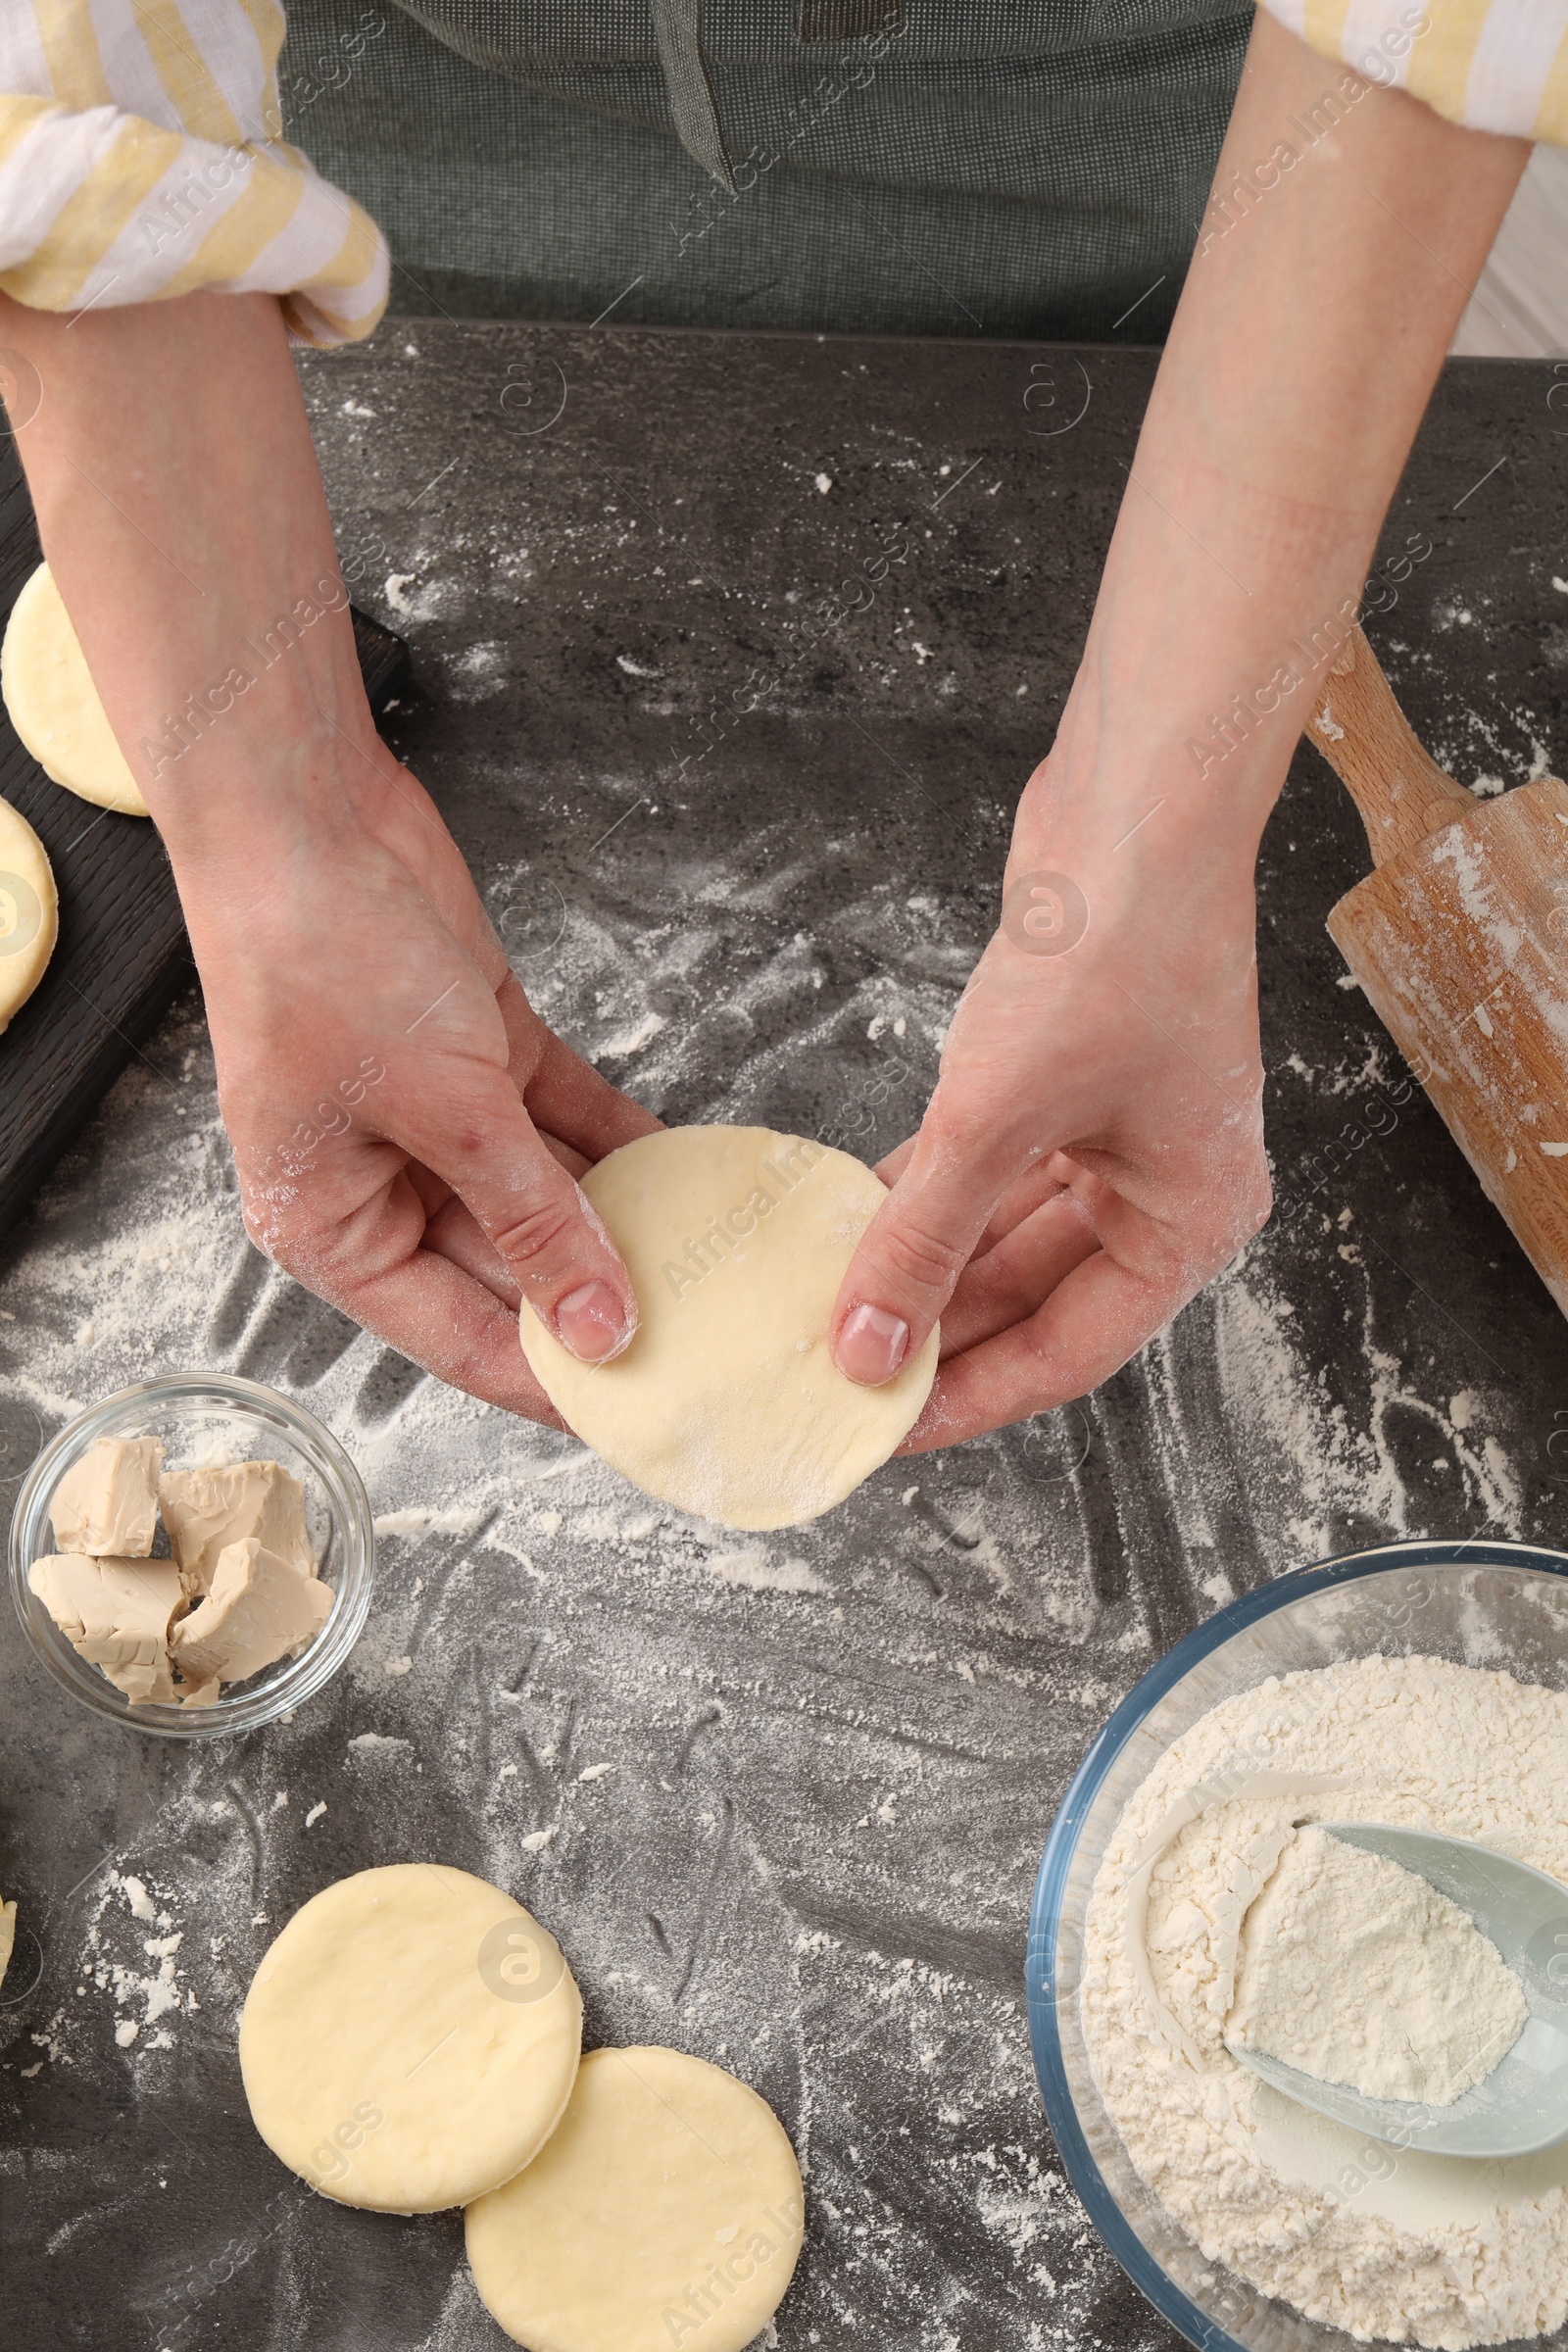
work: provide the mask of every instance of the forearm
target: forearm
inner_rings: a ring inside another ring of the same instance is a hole
[[[286,837],[329,825],[352,786],[352,770],[376,755],[320,478],[278,306],[271,297],[196,295],[165,303],[90,313],[71,321],[1,299],[0,338],[31,360],[43,389],[36,415],[17,432],[45,549],[118,738],[177,867],[219,867],[239,826]]]
[[[1227,827],[1249,855],[1365,579],[1380,528],[1439,368],[1529,152],[1525,143],[1456,128],[1400,92],[1363,86],[1263,16],[1258,22],[1207,215],[1134,458],[1083,664],[1058,744],[1055,818],[1090,823],[1097,808],[1111,839],[1164,792],[1171,811],[1136,856],[1168,856],[1176,832]]]
[[[292,1272],[445,1377],[519,1410],[550,1413],[516,1345],[515,1302],[525,1297],[572,1350],[593,1361],[626,1343],[637,1317],[626,1272],[565,1173],[656,1125],[543,1029],[509,971],[464,858],[416,782],[377,740],[364,693],[321,483],[279,313],[271,297],[196,297],[66,321],[7,305],[0,333],[38,369],[43,403],[18,432],[48,556],[116,735],[169,846],[204,988],[222,1102],[252,1237]]]

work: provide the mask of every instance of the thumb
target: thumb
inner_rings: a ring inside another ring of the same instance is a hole
[[[461,1110],[448,1101],[422,1133],[403,1127],[397,1138],[463,1200],[517,1283],[524,1300],[572,1355],[589,1362],[607,1361],[627,1347],[638,1325],[637,1302],[625,1265],[578,1185],[546,1147],[505,1071],[479,1075],[466,1090]]]
[[[907,1164],[862,1239],[840,1291],[831,1324],[833,1354],[841,1372],[860,1385],[879,1386],[891,1380],[924,1342],[943,1311],[1006,1185],[1007,1170],[983,1168],[950,1142],[938,1144],[923,1127]]]

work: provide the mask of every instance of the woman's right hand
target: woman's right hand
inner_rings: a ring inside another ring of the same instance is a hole
[[[463,858],[429,798],[378,740],[366,701],[320,477],[277,303],[268,296],[200,294],[69,319],[0,299],[0,330],[14,380],[31,387],[13,418],[47,555],[108,715],[168,847],[200,972],[249,1231],[293,1275],[440,1376],[514,1410],[556,1421],[520,1351],[515,1306],[524,1298],[579,1357],[604,1361],[629,1339],[637,1312],[626,1270],[572,1179],[595,1159],[658,1125],[549,1033],[511,974]]]
[[[624,1265],[573,1181],[590,1163],[660,1124],[558,1040],[532,1010],[491,928],[462,856],[422,788],[377,740],[365,751],[324,730],[292,748],[337,772],[303,837],[296,818],[277,829],[262,811],[232,854],[219,838],[174,860],[205,993],[223,1114],[235,1154],[246,1225],[255,1243],[302,1282],[443,1379],[510,1409],[561,1425],[530,1373],[517,1338],[516,1307],[523,1298],[579,1358],[606,1361],[628,1343],[638,1310]]]

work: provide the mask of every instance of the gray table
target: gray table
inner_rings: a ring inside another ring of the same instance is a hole
[[[1342,991],[1323,913],[1365,865],[1358,820],[1312,754],[1301,754],[1263,849],[1260,957],[1272,1148],[1282,1197],[1312,1200],[1082,1408],[883,1473],[824,1523],[781,1539],[726,1539],[649,1504],[573,1445],[454,1396],[268,1268],[241,1234],[199,1002],[182,1002],[4,1252],[0,1470],[10,1483],[70,1409],[159,1366],[227,1365],[299,1395],[355,1451],[385,1526],[375,1610],[350,1671],[289,1726],[200,1753],[86,1722],[0,1626],[0,1881],[44,1947],[40,1982],[0,2010],[0,2157],[8,2345],[45,2347],[498,2347],[463,2269],[459,2219],[384,2221],[318,2201],[275,2165],[247,2123],[233,2049],[235,2015],[259,1953],[293,1907],[338,1873],[406,1857],[440,1856],[511,1886],[560,1934],[585,1989],[590,2040],[667,2041],[733,2065],[774,2103],[809,2169],[808,2249],[777,2324],[780,2346],[1172,2346],[1088,2230],[1043,2128],[1020,1999],[1024,1919],[1045,1834],[1070,1773],[1116,1697],[1219,1600],[1304,1560],[1402,1533],[1559,1535],[1554,1429],[1568,1426],[1568,1333],[1357,995]],[[354,593],[410,637],[421,693],[399,715],[399,747],[441,803],[546,1017],[667,1119],[855,1127],[872,1157],[916,1122],[956,993],[994,919],[1010,805],[1060,708],[1154,362],[1152,355],[419,323],[303,369]],[[1565,440],[1550,368],[1476,363],[1447,370],[1385,538],[1433,546],[1374,633],[1419,728],[1466,781],[1562,759],[1568,594],[1552,583]],[[903,543],[870,600],[840,585]],[[808,622],[835,588],[846,616]]]

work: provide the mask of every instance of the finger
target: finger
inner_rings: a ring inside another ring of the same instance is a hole
[[[1059,1152],[1037,1163],[1004,1191],[977,1246],[986,1251],[1034,1215],[1039,1208],[1065,1191],[1073,1165]]]
[[[579,1179],[593,1163],[583,1154],[545,1129],[535,1126],[545,1148],[563,1168],[575,1179]]]
[[[447,1258],[473,1277],[515,1314],[522,1298],[517,1281],[464,1202],[450,1186],[413,1159],[407,1165],[407,1175],[421,1199],[426,1212],[424,1247]],[[583,1175],[591,1163],[584,1156],[550,1134],[540,1131],[539,1140],[552,1156],[574,1179]]]
[[[1047,1411],[1101,1385],[1156,1334],[1235,1253],[1243,1235],[1213,1229],[1186,1250],[1107,1186],[1102,1189],[1094,1212],[1100,1247],[1054,1288],[1034,1315],[948,1361],[940,1370],[926,1406],[901,1450],[925,1451]]]
[[[950,1141],[934,1116],[934,1102],[907,1165],[863,1237],[838,1295],[831,1323],[834,1358],[847,1377],[863,1385],[882,1386],[918,1349],[943,1312],[1001,1195],[1019,1170],[1006,1164],[985,1166],[981,1155]]]
[[[941,1369],[926,1405],[901,1450],[921,1451],[956,1444],[973,1435],[1030,1417],[1087,1393],[1112,1374],[1186,1302],[1184,1297],[1161,1298],[1100,1250],[1059,1285],[1036,1315],[956,1357]]]
[[[1032,1214],[1044,1202],[1064,1189],[1066,1165],[1063,1154],[1057,1153],[1038,1163],[1004,1192],[980,1239],[979,1248],[989,1248]],[[919,1138],[911,1136],[877,1163],[874,1171],[890,1189],[906,1170]]]
[[[427,1219],[434,1218],[452,1197],[451,1188],[431,1171],[414,1159],[406,1163],[406,1176],[421,1201]]]
[[[625,1348],[637,1327],[637,1304],[628,1274],[607,1232],[573,1180],[549,1152],[530,1120],[509,1074],[487,1062],[454,1056],[428,1064],[384,1104],[383,1132],[449,1184],[468,1208],[540,1321],[580,1360],[607,1361]]]
[[[421,1248],[401,1265],[361,1286],[337,1302],[357,1321],[439,1378],[472,1396],[548,1426],[564,1430],[567,1426],[535,1380],[518,1344],[515,1312],[446,1257]]]
[[[426,1224],[423,1247],[449,1260],[479,1283],[515,1316],[522,1298],[517,1281],[464,1202],[454,1195]]]
[[[591,1165],[623,1144],[660,1130],[663,1122],[620,1092],[539,1020],[514,974],[508,974],[496,993],[512,1052],[512,1065],[530,1115],[536,1125],[574,1147]]]
[[[913,1153],[918,1136],[911,1136],[904,1141],[875,1165],[874,1171],[890,1189],[904,1173]]]
[[[1060,1193],[969,1262],[941,1319],[941,1353],[943,1362],[1032,1317],[1058,1284],[1101,1246],[1090,1216],[1071,1194]]]
[[[518,1343],[515,1311],[450,1258],[422,1245],[427,1226],[420,1197],[402,1169],[377,1182],[389,1155],[385,1146],[370,1146],[362,1156],[372,1190],[328,1230],[294,1231],[285,1238],[268,1229],[269,1189],[241,1172],[245,1218],[251,1237],[300,1281],[423,1368],[462,1390],[552,1427],[565,1426],[532,1375]]]
[[[411,1158],[407,1163],[407,1171],[424,1204],[427,1216],[434,1218],[453,1196],[450,1186]],[[574,1178],[580,1178],[591,1164],[584,1155],[546,1131],[536,1130],[544,1147],[564,1169]]]

